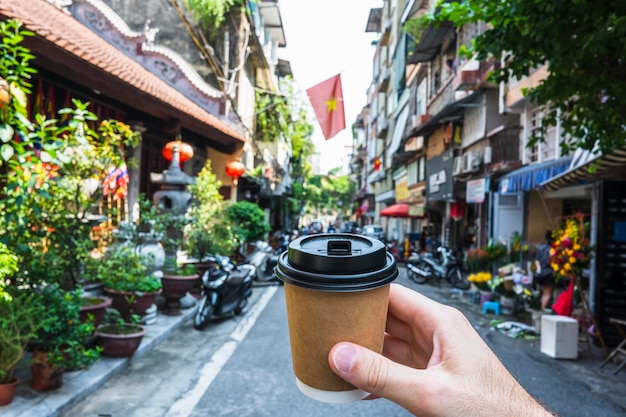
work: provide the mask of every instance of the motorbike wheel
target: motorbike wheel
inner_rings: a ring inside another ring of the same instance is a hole
[[[468,276],[458,267],[453,269],[448,273],[448,277],[453,287],[463,290],[469,289],[471,285],[468,279]]]
[[[240,300],[239,304],[237,306],[234,310],[234,314],[238,316],[239,315],[241,315],[246,306],[247,306],[248,302],[247,298]]]
[[[194,316],[193,325],[195,329],[200,330],[204,328],[210,321],[212,317],[213,313],[213,306],[208,296],[204,295],[198,306]]]
[[[424,262],[418,262],[416,267],[422,270],[427,271],[427,275],[425,276],[414,272],[408,269],[409,273],[409,278],[413,280],[416,284],[423,284],[432,276],[434,272],[431,266]]]

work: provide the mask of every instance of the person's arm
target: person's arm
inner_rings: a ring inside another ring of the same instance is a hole
[[[530,396],[508,371],[485,343],[462,313],[451,307],[440,304],[409,289],[393,283],[390,290],[389,311],[383,353],[380,355],[356,344],[345,342],[336,344],[329,354],[329,362],[335,373],[355,386],[371,393],[371,398],[384,397],[400,405],[416,416],[455,416],[544,417],[552,415]]]

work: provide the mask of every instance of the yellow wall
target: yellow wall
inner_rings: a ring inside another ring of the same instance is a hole
[[[549,215],[546,211],[540,197],[539,192],[533,191],[526,194],[528,205],[528,216],[526,224],[528,225],[527,236],[528,242],[532,244],[538,244],[544,241],[546,230],[553,230],[554,227],[552,222],[562,215],[563,206],[561,199],[544,199]]]

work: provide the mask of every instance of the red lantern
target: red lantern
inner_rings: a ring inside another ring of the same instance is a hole
[[[376,156],[373,163],[375,172],[380,170],[382,165],[382,161],[381,161],[380,157]]]
[[[238,161],[232,161],[227,164],[225,169],[227,174],[233,178],[233,181],[236,185],[238,181],[239,176],[240,177],[245,173],[246,169],[244,164]]]
[[[166,144],[162,151],[162,155],[166,160],[171,161],[173,156],[174,145],[178,144],[179,155],[179,159],[181,164],[186,161],[190,159],[194,156],[194,151],[192,146],[188,144],[181,141],[171,141]]]

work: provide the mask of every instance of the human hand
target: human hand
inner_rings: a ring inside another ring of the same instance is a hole
[[[348,382],[372,394],[369,398],[384,397],[400,405],[416,416],[484,416],[517,417],[523,415],[528,417],[551,416],[544,408],[535,401],[513,377],[476,332],[463,314],[454,308],[440,304],[403,286],[391,284],[387,324],[382,356],[354,343],[342,342],[335,345],[329,353],[329,363],[334,372]]]

